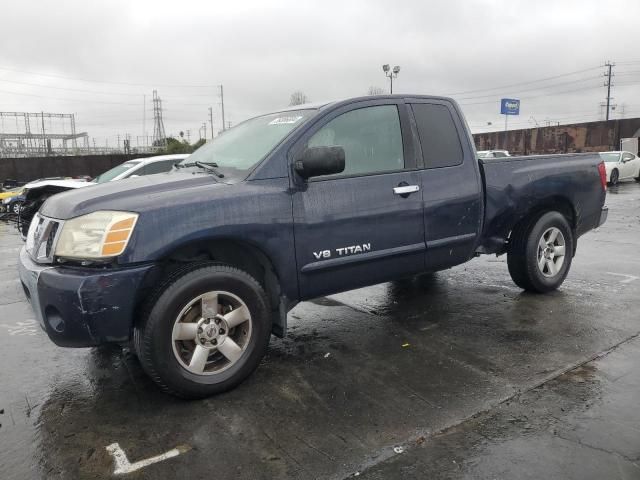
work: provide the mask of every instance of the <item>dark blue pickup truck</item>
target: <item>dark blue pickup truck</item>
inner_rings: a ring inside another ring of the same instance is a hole
[[[285,335],[288,311],[299,301],[461,264],[480,254],[508,254],[508,270],[518,287],[540,293],[556,289],[567,275],[581,235],[605,222],[606,171],[598,154],[501,158],[478,161],[470,134],[457,104],[448,98],[398,95],[357,98],[323,105],[304,105],[247,120],[204,146],[167,173],[124,180],[58,194],[47,200],[31,223],[19,264],[21,281],[40,323],[56,345],[75,347],[132,342],[143,368],[165,391],[187,398],[202,397],[234,387],[256,368],[272,335]]]

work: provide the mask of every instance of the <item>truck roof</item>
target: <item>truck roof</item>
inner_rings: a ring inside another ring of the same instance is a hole
[[[267,113],[274,113],[287,111],[306,110],[312,109],[317,110],[325,108],[331,105],[342,103],[348,104],[357,101],[363,101],[377,99],[403,99],[408,98],[423,99],[442,100],[456,102],[452,98],[433,95],[409,94],[395,94],[393,95],[376,95],[370,96],[350,97],[329,101],[315,102],[291,106],[269,112]]]

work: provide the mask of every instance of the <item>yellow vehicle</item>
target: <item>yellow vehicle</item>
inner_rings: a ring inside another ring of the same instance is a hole
[[[2,192],[0,192],[0,201],[1,201],[7,198],[13,197],[22,194],[23,188],[24,187],[17,187],[19,188],[12,189]]]

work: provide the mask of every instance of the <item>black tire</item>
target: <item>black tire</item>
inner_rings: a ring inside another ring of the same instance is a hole
[[[569,271],[574,251],[574,244],[573,233],[565,216],[558,212],[554,211],[541,214],[521,223],[512,233],[508,250],[507,260],[509,272],[515,284],[525,290],[540,293],[545,293],[557,289],[563,282]],[[553,227],[557,228],[562,234],[565,243],[564,260],[556,275],[548,276],[543,273],[538,266],[538,245],[544,233]]]
[[[255,370],[266,351],[270,338],[272,326],[268,299],[261,285],[249,274],[231,266],[215,264],[195,264],[172,274],[150,294],[141,311],[141,320],[134,330],[134,347],[144,370],[163,391],[182,398],[191,399],[202,398],[232,389],[240,383]],[[251,334],[242,356],[226,370],[208,375],[192,373],[182,366],[174,354],[172,333],[174,324],[180,313],[189,302],[208,291],[222,291],[234,294],[244,302],[251,315]]]
[[[610,179],[609,184],[612,186],[614,186],[618,184],[619,178],[619,173],[617,169],[613,169],[610,175]]]

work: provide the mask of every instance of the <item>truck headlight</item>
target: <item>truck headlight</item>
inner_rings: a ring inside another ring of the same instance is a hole
[[[114,211],[99,211],[65,221],[55,249],[55,256],[73,259],[103,259],[118,256],[124,251],[133,232],[138,217],[137,213]]]

